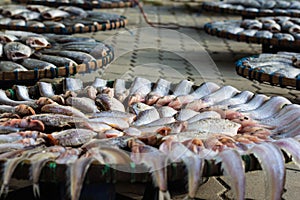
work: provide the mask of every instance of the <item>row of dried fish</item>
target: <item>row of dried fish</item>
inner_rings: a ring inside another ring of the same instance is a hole
[[[75,27],[81,27],[98,24],[106,23],[109,21],[116,21],[121,18],[119,15],[107,13],[92,11],[86,11],[78,7],[68,6],[63,6],[56,8],[52,8],[47,6],[39,5],[26,5],[28,6],[16,5],[11,4],[9,5],[1,6],[0,9],[1,14],[0,21],[0,25],[22,26],[31,27],[37,27],[42,28],[46,27],[51,28],[65,28],[70,26]]]
[[[274,0],[225,0],[227,1],[213,2],[205,2],[205,4],[212,6],[214,6],[225,9],[232,9],[240,11],[245,11],[257,13],[260,12],[268,13],[273,14],[271,13],[285,14],[292,13],[299,14],[300,5],[299,1]]]
[[[247,59],[243,60],[243,66],[265,73],[270,74],[276,75],[289,78],[297,78],[300,76],[299,53],[289,52],[279,52],[275,54],[273,54],[263,53],[258,55],[257,57],[250,57]]]
[[[300,36],[300,26],[299,22],[300,22],[299,18],[283,17],[266,17],[262,18],[255,19],[235,20],[223,21],[211,23],[212,28],[216,29],[220,31],[225,31],[232,34],[241,35],[252,37],[271,39],[273,38],[279,40],[295,41],[299,40]]]
[[[95,0],[91,1],[83,0],[54,0],[56,1],[50,0],[43,1],[41,0],[31,0],[26,3],[37,4],[44,4],[46,2],[58,4],[62,3],[65,4],[78,4],[78,6],[84,4],[88,4],[88,5],[92,4],[93,5],[104,4],[119,3],[128,2],[128,0]],[[20,0],[16,0],[17,3]]]
[[[154,83],[138,76],[129,86],[124,79],[115,79],[113,88],[109,87],[106,80],[96,79],[94,83],[84,87],[81,80],[68,78],[65,83],[64,93],[56,95],[51,83],[39,82],[38,87],[41,97],[37,100],[31,98],[26,87],[15,86],[14,90],[18,100],[9,98],[6,91],[0,90],[1,134],[0,156],[5,162],[2,192],[6,191],[13,171],[20,162],[29,160],[32,166],[32,177],[35,194],[38,195],[38,182],[41,168],[50,160],[54,162],[66,164],[70,169],[67,175],[70,179],[71,199],[78,199],[85,175],[92,162],[111,164],[129,164],[133,162],[146,165],[150,170],[153,176],[153,181],[160,190],[160,199],[170,199],[167,186],[166,167],[167,163],[183,161],[188,170],[188,180],[189,198],[194,198],[198,187],[201,183],[204,160],[215,160],[222,163],[222,167],[233,179],[233,187],[236,192],[237,199],[245,199],[245,184],[244,165],[240,155],[254,154],[258,159],[263,169],[266,173],[268,189],[266,194],[272,199],[279,199],[282,195],[285,175],[284,160],[281,149],[291,154],[295,162],[299,164],[299,125],[300,106],[291,103],[288,99],[281,97],[270,97],[260,94],[254,94],[249,91],[240,91],[233,87],[226,85],[221,87],[211,82],[207,82],[198,87],[194,86],[193,82],[185,80],[175,84],[163,79],[159,79]],[[57,147],[61,150],[52,150]]]
[[[65,36],[63,38],[59,35],[49,34],[42,35],[28,32],[16,31],[7,31],[3,32],[0,32],[0,57],[2,57],[0,64],[0,71],[24,71],[36,69],[47,69],[66,66],[76,66],[79,64],[95,61],[107,55],[111,50],[108,46],[100,42],[90,38]]]

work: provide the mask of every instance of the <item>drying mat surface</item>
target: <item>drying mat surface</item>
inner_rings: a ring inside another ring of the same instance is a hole
[[[279,52],[276,54],[261,54],[257,56],[253,56],[244,58],[236,62],[236,72],[240,75],[251,80],[256,80],[260,82],[268,83],[272,85],[283,87],[291,87],[298,90],[300,89],[300,78],[299,73],[300,75],[299,62],[299,54],[290,52]]]
[[[165,184],[165,181],[182,180],[186,176],[184,168],[187,157],[196,159],[187,166],[189,173],[196,172],[197,176],[190,173],[189,177],[199,177],[198,171],[200,166],[196,161],[203,159],[203,170],[202,177],[223,175],[223,170],[231,172],[227,165],[233,164],[236,171],[230,174],[237,181],[243,181],[244,171],[257,170],[261,167],[270,173],[276,168],[276,176],[268,177],[284,186],[284,162],[299,161],[299,152],[294,150],[300,147],[298,122],[300,110],[299,106],[280,96],[271,97],[246,91],[240,91],[230,86],[219,86],[211,82],[204,83],[200,86],[195,86],[192,82],[185,80],[175,83],[160,79],[155,84],[146,79],[136,78],[134,82],[129,84],[120,78],[113,82],[97,78],[93,84],[84,86],[80,79],[65,78],[62,82],[52,83],[40,82],[37,86],[27,87],[18,86],[6,91],[1,90],[1,97],[2,109],[14,111],[0,116],[5,117],[11,116],[15,119],[8,119],[2,118],[2,123],[7,129],[0,127],[2,131],[9,132],[9,127],[13,129],[26,128],[26,130],[46,132],[48,134],[38,133],[38,139],[32,137],[29,143],[22,143],[26,140],[18,138],[14,141],[20,145],[14,146],[16,155],[23,154],[16,159],[9,158],[2,161],[4,163],[18,163],[14,177],[21,179],[28,179],[29,167],[39,157],[29,158],[42,152],[53,151],[58,153],[54,159],[46,163],[40,178],[44,181],[65,181],[67,172],[75,173],[72,183],[77,184],[76,174],[82,177],[82,173],[77,174],[77,170],[90,166],[90,170],[85,170],[89,182],[113,183],[118,182],[150,182],[149,168],[157,167],[157,171],[167,175],[162,179],[156,179],[152,181],[161,180],[156,184]],[[147,96],[147,103],[158,106],[157,111],[161,108],[172,109],[173,113],[167,112],[161,112],[158,116],[145,114],[155,112],[153,109],[141,104],[143,94]],[[75,115],[68,121],[67,117],[58,121],[51,120],[51,116],[56,117],[53,113],[62,114],[64,108]],[[86,112],[87,105],[94,101],[97,108],[104,111]],[[118,101],[123,103],[124,109],[129,104],[131,115],[126,117],[121,105]],[[39,112],[48,113],[48,119],[35,118]],[[53,132],[62,130],[73,130],[67,135],[63,136]],[[154,127],[149,125],[155,118],[164,120]],[[116,117],[111,109],[119,109],[118,114],[123,113],[121,118]],[[89,159],[88,155],[97,155],[98,161]],[[97,130],[96,140],[92,140],[89,134],[93,134]],[[280,195],[283,188],[278,187],[275,194]],[[292,153],[292,157],[288,156],[279,149]],[[201,116],[196,121],[190,121],[196,115]],[[28,120],[22,124],[18,116]],[[59,153],[63,146],[72,146]],[[62,146],[58,149],[52,149],[54,144]],[[107,100],[116,102],[113,104],[104,104]],[[81,105],[79,99],[86,101],[85,106]],[[132,129],[141,130],[145,127],[149,129],[139,132]],[[72,165],[68,165],[63,162],[73,162],[77,162]],[[92,126],[96,121],[100,120],[98,126]],[[105,113],[113,117],[113,119],[101,114]],[[5,158],[5,147],[1,155]],[[245,190],[241,182],[240,191]],[[61,109],[54,109],[48,110],[53,106]],[[183,154],[178,157],[178,149]],[[51,148],[42,147],[44,143]],[[3,168],[4,174],[9,168]],[[109,160],[110,155],[116,159]],[[27,146],[34,147],[25,150]],[[102,151],[104,161],[100,156]],[[82,128],[74,130],[75,123],[77,128]],[[73,157],[65,160],[66,156]],[[168,123],[165,119],[172,119]],[[268,167],[272,160],[272,167]],[[85,116],[79,119],[78,115]],[[136,114],[136,119],[131,117]],[[189,116],[192,112],[193,117]],[[165,163],[166,159],[170,162]],[[72,105],[72,109],[68,105]]]
[[[1,12],[0,25],[0,29],[13,30],[29,31],[37,33],[46,33],[67,34],[80,33],[102,31],[114,29],[123,27],[126,25],[127,21],[126,17],[115,14],[106,13],[94,11],[86,11],[81,8],[69,6],[56,8],[52,8],[47,6],[39,5],[30,5],[26,6],[18,5],[8,5],[0,7]]]
[[[264,1],[246,0],[243,1],[231,0],[216,2],[203,2],[202,8],[207,11],[218,12],[230,14],[240,15],[244,17],[251,17],[274,16],[284,16],[299,17],[300,15],[299,8],[300,10],[300,5],[298,1],[283,1],[279,0],[273,1],[262,0]]]
[[[283,17],[266,17],[262,18],[255,19],[235,20],[219,21],[207,23],[204,26],[205,31],[209,34],[228,39],[244,42],[251,43],[255,43],[269,45],[273,45],[279,47],[283,47],[296,48],[300,46],[299,33],[300,29],[299,22],[299,18]]]
[[[78,37],[62,35],[48,34],[37,34],[29,32],[15,31],[6,31],[1,33],[0,36],[2,42],[3,50],[0,62],[0,83],[1,83],[7,86],[18,83],[28,84],[32,84],[40,79],[45,78],[67,77],[79,73],[84,73],[91,72],[104,67],[113,60],[114,56],[113,48],[103,43],[87,37]]]
[[[53,7],[64,6],[74,6],[79,7],[85,9],[97,9],[106,8],[104,9],[111,8],[118,8],[131,7],[135,6],[135,5],[134,1],[128,0],[117,0],[109,1],[111,0],[101,1],[100,0],[92,1],[87,0],[81,1],[56,1],[44,0],[46,1],[38,0],[12,0],[12,2],[27,4],[33,4],[44,5]]]

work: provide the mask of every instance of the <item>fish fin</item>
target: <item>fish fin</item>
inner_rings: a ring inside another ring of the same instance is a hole
[[[2,184],[0,191],[0,197],[4,197],[4,199],[5,199],[8,193],[9,187],[8,185],[4,184]]]
[[[33,193],[35,198],[39,198],[40,196],[40,192],[39,185],[36,183],[34,183],[33,186]]]
[[[158,200],[171,200],[171,195],[170,197],[169,191],[164,191],[166,192],[159,190],[159,196]]]

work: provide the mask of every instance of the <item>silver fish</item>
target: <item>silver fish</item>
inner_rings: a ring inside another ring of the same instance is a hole
[[[129,90],[128,102],[128,106],[132,105],[133,103],[142,102],[146,100],[147,99],[145,99],[148,93],[151,92],[151,81],[148,80],[144,78],[138,77],[136,77],[131,85],[130,89]]]
[[[38,28],[36,27],[43,28],[45,27],[45,24],[41,22],[32,20],[28,21],[27,22],[27,26],[29,27],[33,27]]]
[[[252,99],[250,99],[247,103],[233,106],[229,106],[230,109],[239,110],[237,111],[244,112],[257,109],[258,108],[265,102],[270,99],[270,98],[265,95],[261,94],[255,94]]]
[[[22,19],[13,19],[6,25],[13,26],[26,26],[26,21]]]
[[[106,80],[96,77],[93,83],[92,82],[92,86],[96,88],[101,87],[103,87],[107,85],[107,80]]]
[[[242,92],[237,94],[231,98],[217,103],[217,105],[228,106],[232,106],[246,103],[247,102],[253,97],[254,93],[253,93],[249,91],[242,91]]]
[[[99,110],[103,110],[105,111],[110,110],[114,110],[118,111],[125,112],[125,108],[123,104],[118,100],[115,98],[111,97],[107,94],[100,94],[96,96],[95,102],[99,109]]]
[[[201,84],[196,90],[191,93],[191,95],[195,97],[195,99],[199,99],[216,91],[221,87],[216,84],[212,82],[206,82],[202,84]]]
[[[164,117],[166,118],[161,118],[152,122],[149,123],[144,126],[157,126],[166,125],[176,122],[175,118],[173,117]]]
[[[11,17],[24,12],[29,12],[31,11],[27,9],[23,6],[15,5],[10,5],[8,6],[3,8],[2,13],[2,14],[6,16]]]
[[[0,21],[0,25],[5,25],[9,24],[12,20],[11,18],[1,18]]]
[[[229,120],[223,119],[212,118],[210,119],[204,119],[188,124],[188,128],[187,129],[188,131],[193,130],[198,130],[202,132],[216,133],[225,134],[232,136],[236,135],[238,131],[238,130],[241,126],[240,124],[233,122]]]
[[[33,35],[34,36],[25,36],[20,38],[20,40],[24,42],[27,45],[33,48],[47,48],[51,46],[51,45],[47,40],[46,38],[41,36],[37,36]]]
[[[90,114],[94,113],[99,112],[99,111],[96,105],[95,106],[95,101],[89,98],[83,97],[70,97],[66,99],[66,104],[78,109],[79,110],[83,112],[83,113]]]
[[[129,106],[129,110],[132,114],[133,113],[137,115],[141,112],[147,110],[155,108],[152,106],[150,106],[146,104],[141,102],[136,102],[138,103],[134,103],[130,108]]]
[[[249,151],[249,153],[253,153],[260,163],[263,170],[264,171],[267,182],[266,181],[267,186],[266,199],[281,199],[282,194],[283,192],[285,180],[285,171],[284,160],[283,156],[281,152],[275,145],[268,143],[263,143],[253,146]],[[272,163],[272,165],[269,164]]]
[[[224,86],[222,87],[216,91],[210,94],[203,97],[202,96],[202,100],[206,103],[210,105],[215,104],[224,100],[227,99],[231,98],[239,92],[237,89],[231,86]]]
[[[51,134],[49,134],[46,136],[48,140],[49,139],[51,144],[65,146],[69,146],[74,147],[79,146],[89,141],[95,136],[97,135],[97,133],[90,130],[85,129],[81,129],[77,128],[78,129],[69,129],[58,132],[54,132]]]
[[[37,83],[39,90],[39,92],[42,97],[51,97],[55,95],[53,88],[51,83],[43,82],[39,82]]]
[[[28,88],[27,86],[17,85],[15,85],[11,88],[15,90],[17,99],[21,101],[29,101],[34,100],[29,97]]]
[[[127,89],[126,88],[126,81],[122,79],[116,79],[114,82],[114,87],[113,85],[114,91],[114,97],[121,102],[123,102],[129,94],[129,90]]]
[[[16,106],[21,104],[25,104],[32,107],[36,107],[37,106],[35,101],[34,100],[20,101],[15,101],[8,98],[4,90],[0,90],[0,103],[4,104],[5,105]]]
[[[261,38],[271,39],[273,37],[273,33],[269,32],[271,31],[263,30],[259,30],[255,33],[254,37]]]
[[[145,164],[150,170],[154,184],[159,187],[159,199],[164,199],[168,200],[171,199],[169,193],[167,189],[167,170],[166,168],[167,156],[163,153],[157,149],[148,145],[140,144],[135,144],[130,148],[132,149],[131,158],[136,164]]]
[[[33,52],[31,48],[19,42],[12,42],[5,44],[4,48],[4,52],[8,59],[13,61],[30,57]]]
[[[204,111],[206,112],[202,112],[192,117],[187,120],[188,123],[192,123],[200,120],[210,118],[214,118],[221,119],[221,115],[218,113],[214,111]]]
[[[11,42],[19,40],[18,39],[17,37],[11,34],[0,33],[0,41],[3,45],[4,44]]]
[[[41,17],[42,17],[47,20],[53,20],[62,19],[70,16],[71,15],[67,12],[57,9],[49,9],[51,10],[46,10],[41,13]]]
[[[26,5],[26,7],[27,9],[41,13],[47,10],[52,9],[50,7],[41,5]]]
[[[186,121],[191,118],[200,113],[190,109],[181,109],[176,115],[176,119],[179,121]]]
[[[159,78],[161,79],[158,79],[154,86],[153,90],[147,95],[146,99],[146,103],[149,105],[151,105],[155,103],[159,98],[169,94],[169,91],[171,87],[171,82],[168,81],[164,79]]]
[[[51,63],[44,61],[43,61],[36,59],[30,58],[26,58],[22,60],[21,64],[28,69],[32,70],[36,68],[39,69],[45,69],[56,68],[56,66]]]
[[[28,12],[23,12],[18,14],[13,17],[17,19],[22,19],[26,21],[31,20],[36,20],[40,19],[40,13],[32,11]]]
[[[96,59],[92,56],[86,53],[77,51],[63,51],[65,50],[59,51],[52,50],[48,51],[45,51],[46,54],[53,54],[57,56],[67,57],[68,58],[73,60],[77,63],[80,64],[95,61]]]
[[[216,163],[221,162],[222,169],[224,170],[225,174],[227,174],[231,177],[232,181],[233,188],[236,194],[236,199],[242,200],[245,199],[245,189],[246,185],[245,180],[244,165],[240,155],[236,150],[227,149],[225,150],[220,152],[217,156]]]
[[[121,118],[125,120],[126,121],[131,124],[136,118],[136,115],[131,113],[118,111],[116,110],[112,110],[108,111],[102,111],[98,113],[94,113],[91,118],[97,118],[106,117]]]
[[[179,82],[176,86],[174,90],[173,95],[178,96],[182,95],[186,95],[190,93],[193,85],[193,82],[191,81],[185,80],[183,80]]]
[[[159,119],[160,117],[158,111],[154,108],[152,109],[151,109],[140,112],[138,116],[137,115],[137,119],[134,123],[133,121],[133,125],[138,126],[144,125],[152,122]]]
[[[63,83],[63,88],[64,92],[69,91],[77,91],[83,89],[83,83],[81,79],[71,78],[65,78],[65,79]]]
[[[125,120],[123,118],[109,117],[100,117],[98,118],[89,119],[88,122],[89,123],[104,123],[114,128],[121,130],[128,128],[129,128],[129,123]]]
[[[78,16],[82,18],[84,18],[88,16],[88,13],[84,10],[78,7],[70,6],[61,6],[57,8],[64,11],[65,11],[73,15]]]
[[[197,155],[192,152],[182,144],[178,142],[174,141],[169,142],[168,140],[166,141],[160,145],[159,150],[165,153],[173,162],[177,162],[181,160],[182,160],[187,168],[188,174],[188,198],[195,198],[197,190],[202,181],[202,177],[204,165],[204,160]]]
[[[243,113],[244,114],[250,116],[251,118],[259,120],[270,117],[278,112],[284,105],[291,104],[291,102],[287,99],[283,97],[277,96],[273,97],[272,97],[266,102],[258,108],[254,110]]]
[[[46,27],[53,28],[66,28],[66,27],[63,23],[54,21],[43,21],[43,23]]]
[[[48,113],[62,114],[71,116],[83,118],[83,119],[87,118],[86,115],[77,109],[70,106],[64,106],[56,104],[46,104],[48,105],[44,105],[41,109],[41,112]]]

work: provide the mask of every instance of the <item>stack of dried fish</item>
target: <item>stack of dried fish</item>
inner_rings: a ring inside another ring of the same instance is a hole
[[[0,32],[0,50],[4,49],[0,53],[1,60],[0,61],[0,72],[15,71],[24,71],[36,69],[46,69],[69,66],[70,67],[85,63],[93,62],[104,57],[110,53],[112,49],[103,43],[90,38],[66,36],[62,37],[60,35],[48,34],[42,35],[29,32],[15,31],[7,31],[3,32]]]
[[[10,27],[25,27],[35,29],[33,28],[38,28],[43,29],[44,27],[44,32],[51,29],[56,28],[66,29],[69,28],[82,28],[86,26],[93,26],[98,25],[105,24],[109,22],[113,22],[120,21],[121,17],[116,14],[105,13],[93,11],[86,11],[78,7],[70,6],[62,6],[57,8],[53,8],[41,5],[29,5],[25,6],[19,5],[13,5],[9,5],[1,6],[0,8],[1,16],[0,21],[0,25]]]
[[[245,67],[264,73],[271,74],[275,76],[287,77],[288,78],[296,79],[300,77],[300,61],[297,59],[300,59],[300,55],[299,53],[287,52],[279,52],[276,54],[272,54],[264,53],[257,56],[259,57],[250,57],[247,59],[243,59],[242,65]]]
[[[233,178],[233,186],[237,199],[245,199],[245,171],[241,155],[255,154],[266,174],[268,191],[266,195],[272,199],[280,199],[283,191],[285,176],[284,158],[281,149],[292,155],[294,161],[300,165],[299,121],[300,113],[300,106],[291,103],[288,99],[278,96],[270,97],[260,94],[254,94],[249,91],[240,91],[231,86],[227,85],[221,87],[211,82],[204,83],[196,88],[191,81],[183,80],[175,85],[164,79],[160,79],[154,84],[148,80],[137,76],[128,88],[124,79],[118,79],[114,81],[114,87],[109,87],[106,80],[98,79],[91,85],[84,87],[81,80],[68,78],[65,81],[63,94],[56,94],[51,84],[44,82],[39,82],[35,92],[28,91],[26,87],[18,86],[13,87],[15,99],[11,98],[12,91],[6,91],[0,90],[1,132],[0,157],[5,161],[1,193],[7,191],[12,174],[18,164],[24,161],[31,163],[31,178],[33,182],[34,194],[39,196],[38,181],[41,170],[48,161],[64,164],[68,167],[67,176],[70,180],[70,194],[73,199],[78,199],[85,175],[90,165],[94,162],[102,164],[128,164],[133,162],[147,166],[152,174],[153,181],[160,190],[159,195],[160,199],[170,199],[167,183],[167,164],[173,162],[182,162],[186,165],[188,172],[188,197],[194,198],[202,179],[205,160],[214,160],[222,163],[222,167],[227,174]],[[40,97],[36,100],[30,95],[34,93]]]
[[[128,0],[96,0],[92,1],[88,0],[63,0],[65,1],[59,0],[44,0],[46,1],[40,0],[12,0],[12,2],[22,3],[29,4],[34,4],[45,5],[54,7],[64,5],[68,5],[77,6],[81,8],[87,9],[100,8],[113,8],[124,7],[133,6],[135,5],[132,1]]]
[[[284,40],[291,41],[296,41],[300,39],[300,18],[296,18],[279,16],[277,17],[264,17],[256,19],[233,20],[210,23],[210,28],[215,29],[219,31],[225,31],[237,35],[268,39]]]
[[[300,5],[299,1],[293,0],[239,0],[223,0],[225,1],[215,2],[205,2],[203,5],[204,9],[208,9],[208,11],[210,7],[216,7],[220,9],[227,9],[232,10],[238,12],[236,13],[249,12],[250,14],[263,15],[281,15],[298,16],[300,15],[299,8],[300,10]]]

